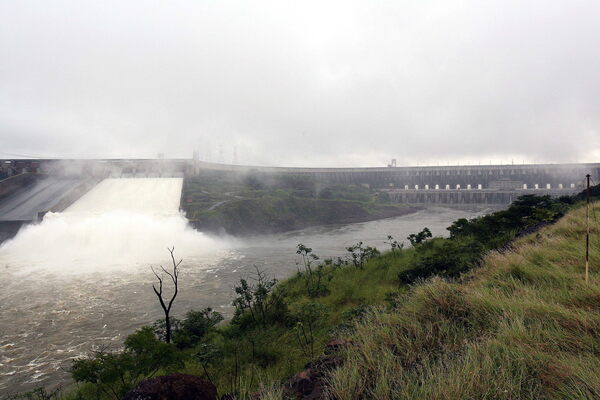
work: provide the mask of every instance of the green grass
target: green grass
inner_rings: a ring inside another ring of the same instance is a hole
[[[243,366],[240,372],[243,392],[251,392],[265,386],[280,382],[302,370],[305,364],[321,354],[327,341],[338,336],[341,327],[349,323],[351,318],[345,314],[364,305],[385,305],[390,295],[398,295],[404,290],[399,287],[396,277],[398,272],[409,265],[413,252],[409,250],[399,255],[388,253],[367,263],[362,270],[353,266],[327,267],[324,271],[325,278],[330,280],[328,284],[329,294],[315,299],[308,298],[304,275],[297,275],[281,283],[278,289],[284,291],[288,310],[291,314],[316,301],[325,307],[326,315],[318,321],[314,336],[314,353],[305,352],[299,342],[292,324],[274,324],[264,327],[260,326],[244,331],[240,336],[233,325],[226,326],[220,331],[223,335],[221,344],[225,350],[223,358],[208,370],[221,394],[232,391],[235,386],[231,381],[231,375],[235,373],[236,357]],[[185,372],[203,375],[202,369],[191,362]]]
[[[487,255],[482,266],[455,283],[436,278],[412,288],[398,300],[399,306],[392,310],[373,310],[368,317],[354,324],[352,331],[347,334],[355,343],[345,354],[346,363],[332,374],[330,398],[339,399],[592,399],[600,397],[600,273],[600,247],[597,223],[592,233],[591,264],[594,268],[589,283],[585,283],[583,270],[585,211],[580,208],[570,213],[556,224],[517,241],[514,250],[504,253],[493,252]],[[593,210],[600,211],[600,206],[596,203]]]

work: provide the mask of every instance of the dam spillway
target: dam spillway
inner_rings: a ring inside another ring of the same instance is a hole
[[[183,178],[107,178],[102,181],[77,201],[66,209],[64,213],[105,213],[117,210],[128,211],[153,215],[178,214]]]
[[[48,212],[41,223],[24,227],[15,238],[4,243],[0,248],[0,263],[17,268],[37,268],[77,272],[84,270],[104,269],[112,267],[125,268],[132,264],[145,265],[162,261],[167,247],[176,246],[179,256],[187,256],[207,248],[212,249],[218,247],[214,241],[189,227],[186,218],[180,213],[179,208],[183,179],[179,178],[109,178],[103,180],[63,212],[58,213]]]

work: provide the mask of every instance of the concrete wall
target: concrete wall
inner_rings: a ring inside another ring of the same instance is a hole
[[[30,223],[32,221],[0,221],[0,244],[9,239],[13,238],[19,231],[22,227]]]
[[[92,189],[92,188],[98,184],[99,179],[91,177],[84,180],[79,184],[68,192],[65,196],[60,199],[61,200],[48,211],[55,212],[61,212],[63,211]],[[43,218],[43,214],[39,219],[41,220]]]
[[[43,176],[35,173],[23,173],[25,174],[14,175],[8,178],[4,179],[0,181],[0,199],[1,199],[13,193],[17,190],[21,188],[25,187],[34,183]]]
[[[491,201],[504,203],[507,198],[533,190],[538,194],[551,194],[557,191],[567,194],[582,190],[585,175],[589,173],[595,182],[600,182],[600,163],[582,164],[491,165],[406,167],[344,168],[299,168],[277,167],[243,166],[202,162],[197,159],[160,159],[130,160],[122,159],[100,160],[27,160],[32,166],[22,163],[17,164],[24,168],[37,167],[51,175],[71,176],[118,177],[192,176],[207,171],[211,171],[227,174],[258,174],[263,176],[288,174],[310,178],[319,186],[339,184],[361,184],[380,190],[389,189],[401,191],[407,191],[404,197],[397,197],[411,200],[419,197],[439,201],[446,199],[454,202]],[[458,193],[440,195],[411,192],[418,191],[437,190],[458,190]],[[497,192],[484,192],[465,195],[464,190],[484,190],[509,191],[505,194]]]
[[[600,163],[588,164],[558,164],[512,165],[424,167],[387,167],[365,168],[299,168],[238,166],[206,163],[195,161],[192,169],[194,173],[204,170],[226,171],[242,173],[261,173],[292,174],[311,177],[319,182],[327,184],[367,184],[373,188],[424,189],[426,185],[430,188],[438,188],[466,189],[469,185],[473,188],[492,189],[534,189],[536,184],[539,188],[577,188],[582,186],[585,175],[589,173],[595,181],[600,181]]]
[[[520,196],[529,194],[546,195],[557,197],[573,194],[577,192],[569,189],[555,190],[491,190],[487,189],[475,190],[434,190],[383,190],[389,194],[391,201],[400,203],[411,204],[509,204]]]
[[[299,168],[277,167],[245,166],[211,163],[188,159],[175,159],[171,160],[157,159],[112,159],[108,160],[20,160],[20,168],[37,168],[51,175],[70,176],[68,175],[105,177],[112,176],[138,176],[142,177],[195,175],[203,171],[218,171],[234,173],[289,174],[311,177],[321,184],[367,184],[374,188],[387,188],[410,189],[438,186],[443,189],[448,185],[451,189],[472,187],[477,188],[480,184],[483,189],[533,189],[537,184],[539,188],[562,188],[580,187],[586,174],[590,173],[595,181],[600,181],[600,163],[586,164],[495,165],[407,167],[341,168]]]

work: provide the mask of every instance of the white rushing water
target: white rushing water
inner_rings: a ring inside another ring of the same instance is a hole
[[[145,264],[161,262],[165,257],[166,247],[175,246],[178,257],[196,256],[223,247],[224,243],[208,237],[187,226],[187,221],[179,210],[182,182],[182,178],[121,178],[117,179],[105,179],[62,213],[48,213],[41,224],[27,226],[13,239],[0,247],[0,263],[21,271],[29,271],[37,269],[60,269],[60,273],[94,271],[98,269],[125,268],[133,264]]]

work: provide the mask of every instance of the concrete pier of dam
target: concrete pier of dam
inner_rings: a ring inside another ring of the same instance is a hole
[[[21,174],[15,175],[0,181],[0,243],[15,236],[21,227],[33,223],[39,222],[47,212],[61,212],[90,190],[99,181],[93,177],[77,177],[51,176],[46,174],[31,172],[26,172]]]

